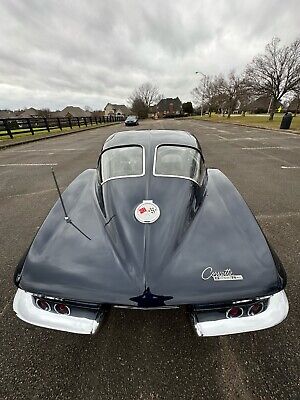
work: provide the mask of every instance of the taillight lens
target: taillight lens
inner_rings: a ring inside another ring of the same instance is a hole
[[[62,303],[56,303],[54,306],[54,310],[59,314],[69,315],[70,313],[70,308],[66,305]]]
[[[40,299],[36,299],[36,304],[38,307],[39,308],[46,311],[50,311],[51,310],[51,306],[50,305],[46,300],[42,299],[38,298]]]
[[[226,313],[226,317],[229,318],[237,318],[242,316],[243,314],[243,310],[242,308],[237,306],[232,306]]]
[[[262,302],[257,302],[259,303],[255,303],[249,307],[248,314],[250,316],[252,316],[258,314],[262,312],[264,308],[264,306]]]

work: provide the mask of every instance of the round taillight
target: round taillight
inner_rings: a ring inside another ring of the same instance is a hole
[[[50,305],[46,300],[39,298],[40,299],[36,299],[36,303],[37,307],[41,309],[46,311],[50,311],[51,310],[51,306]]]
[[[68,315],[70,314],[70,308],[64,304],[62,303],[56,303],[54,306],[54,310],[59,314],[63,314]]]
[[[226,318],[237,318],[242,316],[243,314],[243,310],[242,308],[237,306],[232,306],[226,313]]]
[[[264,306],[262,302],[257,302],[259,303],[255,303],[249,307],[248,314],[250,316],[252,316],[258,314],[262,312],[264,308]]]

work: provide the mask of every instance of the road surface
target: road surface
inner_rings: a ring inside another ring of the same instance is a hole
[[[265,331],[215,338],[197,338],[185,313],[174,310],[153,312],[113,309],[107,322],[95,337],[90,337],[58,332],[30,326],[17,319],[12,310],[12,301],[15,291],[12,281],[15,266],[55,201],[57,197],[49,167],[54,164],[61,188],[65,188],[81,171],[95,166],[103,141],[114,131],[133,129],[122,126],[113,126],[11,148],[0,151],[0,239],[0,399],[44,399],[91,399],[185,399],[300,400],[299,296],[300,290],[299,268],[300,196],[300,137],[295,134],[190,120],[163,120],[158,121],[142,121],[138,129],[177,129],[190,131],[198,137],[204,150],[207,166],[219,168],[233,181],[253,211],[284,264],[288,274],[287,292],[290,303],[290,315],[281,325]]]

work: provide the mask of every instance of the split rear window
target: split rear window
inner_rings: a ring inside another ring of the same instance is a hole
[[[144,162],[143,157],[144,159],[143,148],[140,146],[123,146],[125,147],[113,148],[109,149],[104,152],[101,157],[101,172],[102,182],[115,178],[127,177],[134,176],[140,176],[144,174],[143,166]]]
[[[202,162],[200,153],[195,149],[190,147],[170,145],[162,145],[157,148],[156,153],[156,160],[154,168],[154,174],[161,176],[168,176],[181,177],[194,180],[194,181],[199,182],[201,171],[201,166]]]

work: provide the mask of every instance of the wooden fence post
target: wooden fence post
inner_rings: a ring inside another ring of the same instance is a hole
[[[49,133],[50,131],[50,130],[47,118],[45,116],[44,118],[44,122],[46,127],[48,131]]]
[[[71,120],[71,118],[68,118],[70,128],[72,129],[73,128]]]
[[[62,128],[60,118],[57,118],[58,125],[61,131],[62,131]]]
[[[9,126],[7,119],[4,119],[3,121],[7,132],[11,139],[13,139],[13,135]]]
[[[30,119],[31,118],[26,118],[28,126],[32,135],[34,135],[34,131],[31,124]]]

